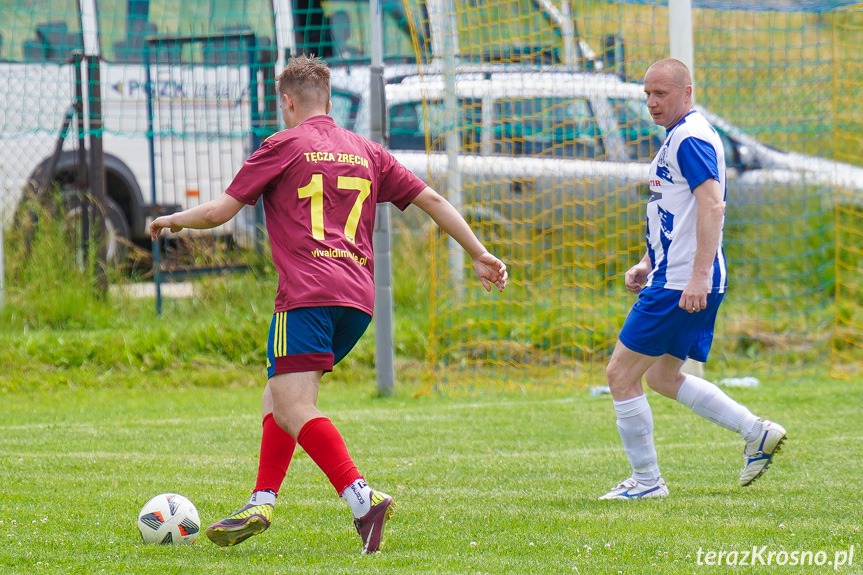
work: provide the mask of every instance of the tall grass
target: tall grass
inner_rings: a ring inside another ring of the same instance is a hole
[[[80,267],[62,223],[43,213],[29,245],[14,233],[8,238],[9,270],[6,304],[0,316],[0,389],[30,389],[71,386],[135,386],[141,384],[258,385],[264,376],[266,334],[270,322],[277,279],[268,254],[243,253],[249,272],[204,276],[193,281],[193,297],[165,298],[162,316],[156,316],[154,296],[134,297],[129,289],[134,279],[112,271],[112,290],[102,294],[96,287],[94,266]],[[556,250],[551,260],[531,261],[507,238],[488,238],[488,248],[502,255],[510,266],[511,282],[505,294],[487,294],[475,285],[470,268],[466,268],[466,290],[459,301],[430,292],[434,280],[430,268],[448,254],[429,254],[428,220],[416,207],[394,217],[393,248],[393,290],[395,310],[395,345],[398,367],[418,377],[434,376],[452,383],[473,378],[487,382],[555,381],[570,385],[599,379],[632,300],[622,289],[621,277],[627,261],[613,262],[597,248]],[[833,250],[832,232],[817,196],[802,194],[799,204],[755,204],[729,207],[726,249],[734,270],[733,283],[718,324],[712,364],[719,374],[796,372],[795,378],[827,363],[832,322],[831,293],[834,268],[818,266]],[[375,350],[372,327],[333,377],[367,381],[374,377]],[[545,234],[532,227],[519,236],[523,242],[546,242]],[[772,241],[764,240],[764,219],[770,220]],[[438,322],[430,341],[431,322]],[[425,363],[431,353],[435,365]]]
[[[6,253],[7,265],[7,307],[8,321],[4,322],[4,329],[16,327],[74,329],[86,326],[109,326],[112,318],[119,310],[101,294],[95,242],[90,242],[84,249],[77,248],[77,239],[67,228],[63,219],[57,216],[62,212],[62,201],[58,195],[45,205],[38,205],[32,200],[24,201],[18,211],[17,218],[7,239]]]
[[[250,264],[245,272],[204,276],[193,280],[193,297],[165,298],[162,316],[157,316],[154,296],[136,297],[130,287],[137,281],[120,271],[110,271],[111,289],[107,292],[99,291],[94,262],[82,268],[62,221],[43,210],[36,221],[30,242],[20,228],[6,238],[8,268],[6,304],[0,312],[0,390],[106,385],[115,386],[196,384],[213,386],[258,384],[265,377],[266,339],[273,308],[277,278],[268,254],[236,253]],[[428,285],[425,217],[414,213],[394,217],[393,252],[393,291],[396,315],[396,350],[398,361],[413,369],[424,359],[428,325]],[[366,379],[373,372],[374,356],[373,327],[344,364]]]

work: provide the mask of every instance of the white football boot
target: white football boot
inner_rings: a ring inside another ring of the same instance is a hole
[[[783,443],[787,440],[786,430],[780,425],[770,421],[762,420],[762,432],[756,440],[747,443],[744,450],[744,469],[739,480],[740,486],[748,486],[765,473],[771,464],[774,455],[780,451]]]
[[[601,500],[611,500],[616,499],[620,500],[664,497],[668,495],[669,491],[665,482],[660,477],[656,483],[648,485],[640,482],[631,477],[624,481],[607,493],[599,498]]]

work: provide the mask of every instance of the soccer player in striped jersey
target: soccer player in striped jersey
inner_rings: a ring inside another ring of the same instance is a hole
[[[607,381],[611,391],[620,436],[633,474],[599,499],[629,499],[667,496],[669,490],[661,475],[654,446],[652,414],[642,384],[642,376],[652,390],[682,403],[703,417],[741,435],[744,440],[744,468],[738,483],[746,487],[763,474],[786,438],[785,428],[771,421],[761,420],[706,379],[681,371],[686,358],[706,362],[712,342],[716,315],[727,287],[727,272],[722,243],[726,189],[726,170],[722,140],[710,124],[693,106],[691,74],[679,60],[665,59],[654,63],[646,72],[644,85],[648,109],[656,123],[666,128],[668,135],[650,166],[647,211],[647,251],[642,260],[625,273],[626,289],[639,295],[622,328],[607,369]]]
[[[487,251],[455,208],[399,163],[381,146],[336,125],[328,114],[330,110],[330,70],[319,58],[302,56],[291,59],[277,80],[282,114],[288,129],[271,136],[244,164],[223,196],[185,211],[155,219],[149,228],[154,242],[163,229],[210,228],[227,222],[243,207],[263,198],[268,233],[279,280],[267,346],[268,382],[263,395],[263,430],[257,480],[250,502],[229,517],[210,526],[205,533],[218,546],[234,545],[267,529],[273,520],[275,502],[297,443],[324,472],[339,495],[350,505],[365,554],[380,548],[384,525],[395,508],[391,497],[371,488],[359,473],[337,428],[316,407],[320,379],[351,350],[369,325],[374,308],[373,239],[376,203],[391,202],[403,211],[412,203],[423,210],[470,254],[478,278],[488,292],[493,284],[502,292],[507,283],[506,265]]]

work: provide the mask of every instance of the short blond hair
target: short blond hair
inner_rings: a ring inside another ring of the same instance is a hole
[[[303,55],[289,58],[287,66],[276,78],[279,95],[286,94],[297,100],[299,104],[305,107],[322,105],[326,106],[330,100],[331,91],[330,86],[330,70],[325,61],[314,55]]]

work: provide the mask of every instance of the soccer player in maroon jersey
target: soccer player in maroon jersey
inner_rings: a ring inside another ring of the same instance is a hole
[[[507,282],[506,266],[485,248],[453,206],[394,159],[382,146],[340,127],[327,115],[330,110],[330,71],[325,62],[311,55],[292,58],[277,80],[283,118],[288,129],[273,135],[247,160],[223,196],[190,209],[154,219],[149,228],[154,242],[164,228],[176,233],[184,228],[205,229],[221,225],[235,216],[244,205],[253,205],[262,196],[273,261],[280,277],[268,342],[268,382],[263,395],[263,430],[257,483],[249,503],[227,518],[208,527],[206,535],[219,546],[234,545],[267,529],[274,517],[274,505],[297,442],[327,476],[339,495],[349,503],[365,554],[379,550],[384,526],[395,508],[391,497],[370,488],[358,471],[337,428],[316,407],[320,377],[349,353],[369,325],[374,308],[373,237],[376,203],[391,202],[404,211],[411,203],[422,209],[469,253],[479,280],[488,292],[493,284],[502,292]]]

